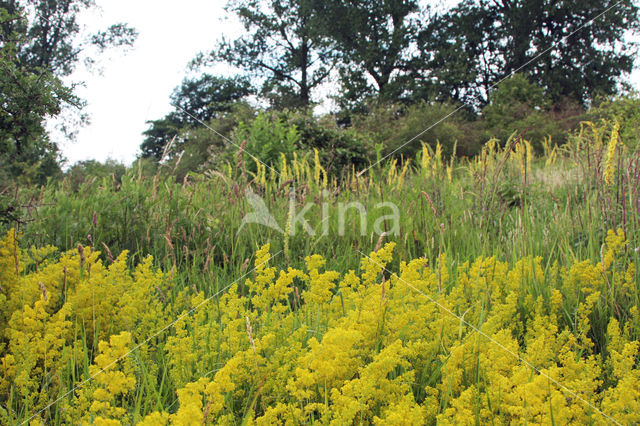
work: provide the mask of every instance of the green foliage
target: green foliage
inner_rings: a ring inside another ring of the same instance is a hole
[[[537,150],[541,151],[544,138],[549,137],[557,144],[564,143],[569,131],[575,127],[583,116],[583,112],[580,106],[569,101],[552,105],[549,97],[545,95],[543,89],[531,82],[523,74],[517,74],[504,81],[490,93],[488,105],[483,108],[482,113],[486,130],[487,128],[486,138],[496,137],[504,144],[514,132],[519,134],[525,132],[524,138],[530,141]]]
[[[0,192],[0,225],[6,226],[10,226],[21,221],[20,212],[20,207],[17,199],[9,194],[5,191]]]
[[[227,161],[234,161],[238,146],[233,144],[234,132],[242,122],[251,122],[255,116],[255,110],[246,104],[241,102],[231,106],[231,112],[221,113],[215,118],[209,121],[207,126],[195,126],[182,128],[171,146],[167,147],[166,160],[162,166],[162,170],[174,175],[180,182],[191,172],[201,172],[216,167],[220,167]]]
[[[604,119],[610,121],[617,121],[620,125],[620,140],[627,146],[635,150],[640,149],[640,99],[636,93],[631,95],[617,97],[603,101],[589,112],[592,117],[592,121],[596,121],[599,119]]]
[[[108,48],[113,47],[131,46],[137,37],[137,31],[123,24],[116,24],[103,31],[88,35],[84,41],[80,36],[82,29],[78,22],[78,13],[95,6],[95,2],[91,0],[10,0],[3,3],[0,7],[8,10],[29,11],[29,15],[25,13],[21,27],[22,38],[17,50],[19,61],[29,69],[40,69],[45,70],[57,76],[66,76],[71,74],[80,58],[80,52],[89,53],[90,57]]]
[[[224,164],[236,164],[238,148],[244,143],[244,152],[243,159],[248,170],[255,171],[255,158],[268,165],[280,164],[283,154],[289,162],[293,159],[293,153],[296,152],[299,158],[310,155],[317,149],[324,168],[330,175],[338,176],[342,173],[351,171],[352,166],[360,169],[370,162],[370,151],[364,137],[351,129],[339,129],[330,116],[317,118],[304,111],[285,111],[281,113],[260,113],[254,118],[240,123],[233,133],[234,145],[227,145],[224,152],[219,153],[218,157],[212,159],[211,166],[220,167]],[[207,135],[206,129],[201,129],[203,138]]]
[[[294,151],[295,151],[300,141],[300,133],[295,125],[289,124],[282,119],[266,113],[260,113],[251,123],[241,122],[234,134],[234,141],[237,146],[245,145],[245,151],[250,154],[243,154],[249,170],[255,171],[254,157],[258,159],[259,161],[268,165],[273,165],[280,161],[282,154],[289,160],[292,160]],[[237,152],[237,148],[233,147],[231,150]]]
[[[58,147],[48,136],[43,125],[46,119],[60,114],[63,109],[72,106],[79,109],[82,105],[81,100],[74,94],[73,87],[60,80],[72,72],[81,52],[92,46],[102,50],[110,46],[130,45],[136,37],[135,31],[121,24],[113,26],[107,30],[92,35],[86,43],[79,43],[76,39],[81,29],[77,22],[77,13],[95,4],[90,0],[65,0],[59,1],[29,0],[21,1],[12,0],[0,2],[0,92],[2,96],[0,103],[0,186],[16,179],[21,182],[45,183],[47,179],[60,175]]]
[[[206,74],[196,79],[185,79],[179,88],[174,91],[171,97],[171,104],[175,109],[161,119],[148,122],[150,126],[143,134],[145,138],[141,145],[142,157],[154,159],[158,161],[171,154],[167,149],[174,138],[178,139],[177,144],[183,143],[187,133],[191,133],[201,125],[208,125],[215,119],[226,117],[236,109],[236,105],[252,93],[253,89],[248,81],[242,78],[226,78]],[[206,156],[198,155],[196,159],[206,160]],[[197,142],[200,151],[207,149]],[[198,137],[198,142],[203,138]]]
[[[72,189],[76,191],[90,178],[102,180],[104,178],[108,178],[112,180],[114,184],[119,185],[122,177],[125,173],[127,169],[125,165],[113,159],[108,159],[103,162],[92,160],[87,160],[78,162],[72,165],[65,173],[65,178],[68,179]]]
[[[627,31],[635,32],[639,29],[638,6],[629,0],[614,4],[608,0],[581,2],[510,1],[464,0],[450,10],[436,17],[420,36],[420,49],[423,53],[425,76],[438,87],[445,98],[449,94],[459,101],[471,101],[475,104],[486,104],[489,87],[514,72],[525,72],[530,79],[543,88],[552,101],[556,102],[568,97],[585,104],[597,95],[608,95],[617,92],[619,78],[633,69],[634,45],[625,42]]]
[[[176,108],[177,121],[186,125],[199,125],[202,121],[206,123],[223,113],[231,111],[234,104],[244,99],[254,92],[248,80],[240,77],[228,78],[205,74],[196,79],[185,79],[179,88],[175,90],[171,97],[171,105]]]
[[[0,186],[18,177],[23,181],[45,182],[48,175],[54,175],[58,168],[56,164],[58,154],[56,145],[49,140],[44,127],[45,118],[59,113],[63,102],[70,101],[74,98],[70,91],[55,77],[48,73],[32,72],[16,63],[10,47],[5,45],[0,51],[0,67],[3,71],[0,75],[0,93],[4,94],[0,106],[0,167],[2,171],[0,175]]]
[[[319,18],[321,31],[328,39],[339,58],[340,82],[343,90],[339,98],[343,107],[357,110],[362,107],[362,102],[371,97],[386,101],[399,101],[411,80],[410,73],[414,60],[411,48],[420,27],[419,10],[419,3],[414,0],[378,0],[365,2],[350,0],[332,1],[314,1],[314,10]]]
[[[465,0],[442,13],[413,0],[340,1],[326,2],[311,0],[229,0],[226,10],[238,17],[246,30],[242,38],[222,41],[211,54],[200,54],[193,62],[194,67],[224,63],[241,69],[242,77],[221,85],[226,80],[208,76],[183,83],[172,98],[176,110],[161,120],[152,121],[142,148],[144,157],[160,159],[169,143],[175,138],[169,158],[183,155],[180,176],[225,162],[234,163],[235,147],[207,143],[206,131],[197,127],[246,95],[246,80],[260,86],[258,101],[266,101],[279,118],[296,125],[301,140],[297,145],[304,153],[316,148],[332,174],[350,166],[360,166],[389,154],[412,158],[424,141],[432,147],[440,140],[446,155],[474,156],[484,141],[497,136],[504,143],[512,133],[523,133],[539,152],[546,137],[556,144],[564,143],[566,136],[584,117],[582,108],[599,93],[616,93],[620,77],[630,70],[634,45],[623,40],[624,31],[637,31],[638,8],[626,0],[591,23],[609,4],[604,0],[596,3],[492,2],[485,0]],[[274,142],[281,137],[268,129],[267,120],[278,128],[277,117],[251,124],[247,119],[234,140],[239,143],[248,138],[246,150],[270,162],[282,153],[290,160],[291,146]],[[340,93],[331,97],[340,109],[320,120],[305,118],[306,110],[290,122],[287,111],[312,107],[313,93],[325,82],[339,83]],[[265,147],[249,136],[252,132],[266,138]],[[567,34],[584,25],[581,30],[567,38]]]
[[[169,146],[170,142],[179,134],[183,126],[176,113],[173,112],[168,114],[163,119],[148,121],[149,128],[142,133],[145,137],[140,147],[142,158],[154,159],[156,161],[162,160],[166,150]]]
[[[284,115],[287,123],[295,126],[299,133],[299,146],[302,152],[311,152],[316,148],[320,153],[320,159],[329,174],[337,175],[344,171],[350,171],[353,166],[358,170],[364,167],[371,161],[371,150],[365,137],[359,134],[353,129],[342,129],[338,128],[332,116],[317,118],[306,112],[290,112]]]
[[[316,235],[310,236],[300,230],[288,240],[290,253],[322,253],[338,260],[339,270],[357,269],[360,257],[358,251],[375,247],[377,236],[372,233],[372,224],[390,210],[375,208],[382,201],[392,201],[400,210],[399,256],[403,258],[427,256],[432,263],[443,252],[454,262],[482,256],[496,255],[505,259],[516,258],[522,254],[546,256],[552,266],[554,260],[581,258],[600,259],[601,238],[610,227],[626,224],[631,248],[640,245],[640,234],[636,228],[638,214],[633,187],[637,170],[628,167],[631,156],[626,157],[611,187],[604,186],[600,164],[593,164],[595,145],[585,131],[582,151],[558,151],[557,157],[532,158],[527,152],[525,165],[521,143],[507,156],[504,152],[486,149],[477,159],[446,159],[446,149],[440,162],[434,154],[426,165],[417,160],[399,184],[402,167],[387,161],[360,178],[357,185],[350,179],[329,180],[329,196],[321,199],[321,189],[303,181],[296,183],[298,194],[296,212],[307,203],[314,204],[305,216]],[[280,176],[266,169],[266,185],[256,182],[248,172],[246,180],[234,179],[242,172],[237,167],[235,152],[229,152],[231,171],[225,163],[178,181],[170,174],[158,174],[150,161],[138,161],[118,182],[110,177],[86,179],[78,188],[70,178],[38,188],[20,188],[17,203],[24,205],[36,198],[39,206],[32,216],[36,220],[21,227],[27,245],[53,244],[63,249],[72,249],[79,243],[87,244],[87,235],[91,234],[95,248],[105,243],[115,255],[126,248],[136,261],[148,253],[169,272],[175,265],[178,282],[175,292],[194,283],[200,290],[214,290],[222,278],[233,281],[255,246],[271,241],[274,254],[284,247],[285,239],[280,232],[258,224],[248,224],[238,233],[244,216],[255,210],[244,195],[249,187],[259,193],[279,226],[285,229],[290,207],[288,193]],[[263,114],[254,124],[248,121],[247,128],[264,139],[298,133],[297,143],[303,143],[303,132],[280,118]],[[359,231],[359,212],[348,208],[345,236],[339,234],[339,204],[358,200],[366,208],[368,227],[364,236]],[[329,236],[322,235],[324,200],[329,208]],[[272,153],[276,169],[281,170],[280,149]],[[626,198],[615,195],[617,182],[625,187]],[[250,167],[253,162],[245,153],[245,166]],[[170,163],[161,167],[170,171],[176,166]],[[289,161],[289,179],[294,174]],[[606,150],[606,141],[597,149]],[[303,153],[297,146],[299,160]],[[98,221],[93,225],[94,211]],[[310,157],[312,177],[314,165]],[[601,195],[596,190],[609,191]]]
[[[493,120],[499,119],[500,115],[508,113],[508,109],[515,104],[525,104],[533,109],[540,110],[548,109],[551,101],[545,95],[543,89],[530,82],[523,74],[516,74],[500,83],[496,90],[492,91],[489,96],[490,100],[491,108],[483,110],[485,117],[491,126]]]
[[[374,146],[380,143],[383,147],[382,154],[386,156],[392,153],[398,157],[413,158],[421,147],[423,142],[434,148],[438,141],[442,144],[445,155],[450,156],[453,152],[454,147],[457,143],[456,154],[470,156],[477,152],[482,137],[475,123],[465,119],[463,113],[457,113],[442,121],[457,108],[449,104],[420,102],[407,107],[395,104],[390,104],[377,107],[369,114],[354,118],[353,126],[355,130],[369,139]]]
[[[331,70],[334,52],[329,49],[323,37],[315,28],[317,19],[311,7],[311,0],[274,0],[266,2],[251,0],[230,0],[225,8],[237,16],[244,26],[245,35],[233,41],[225,40],[207,55],[201,54],[194,62],[197,66],[223,61],[243,70],[249,75],[262,82],[262,94],[274,106],[280,108],[308,107],[312,100],[312,92],[328,78]]]

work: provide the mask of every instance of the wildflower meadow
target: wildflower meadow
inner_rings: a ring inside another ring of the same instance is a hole
[[[74,188],[70,182],[21,190],[17,196],[28,209],[28,221],[7,231],[0,241],[0,331],[0,419],[3,424],[189,425],[208,424],[631,424],[640,422],[639,333],[640,157],[619,141],[619,127],[614,121],[584,122],[562,147],[547,141],[537,152],[525,138],[514,134],[504,147],[490,140],[473,159],[445,157],[439,144],[433,149],[425,145],[416,160],[385,160],[364,174],[355,169],[340,178],[328,175],[317,155],[282,160],[271,168],[238,154],[238,163],[179,181],[158,175],[148,177],[133,167],[120,180],[89,178]]]

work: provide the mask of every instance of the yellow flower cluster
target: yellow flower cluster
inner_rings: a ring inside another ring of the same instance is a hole
[[[64,411],[67,423],[96,424],[108,425],[120,424],[120,419],[126,416],[128,403],[136,384],[132,359],[129,355],[133,336],[128,332],[123,332],[110,337],[109,342],[101,341],[98,346],[99,353],[95,358],[94,363],[89,368],[89,380],[81,383],[77,391],[77,395],[69,408]]]
[[[62,394],[73,397],[72,389],[94,375],[93,388],[80,386],[77,402],[86,401],[82,410],[67,407],[65,415],[72,424],[80,421],[80,417],[67,417],[87,410],[92,416],[87,422],[96,421],[103,412],[114,418],[124,415],[123,399],[135,386],[132,360],[115,363],[135,341],[139,341],[166,324],[166,315],[158,292],[165,286],[163,274],[152,269],[152,259],[148,258],[131,271],[127,265],[127,252],[123,253],[108,266],[99,259],[99,252],[79,245],[77,249],[60,254],[52,247],[24,250],[19,247],[19,236],[12,229],[0,241],[0,398],[0,424],[22,423],[25,408],[43,422],[54,420],[49,418],[58,408],[70,405],[67,399],[59,400],[59,405],[51,404]],[[141,347],[138,358],[148,361],[150,352]],[[158,367],[149,362],[149,370],[157,373]],[[96,375],[102,368],[108,372]],[[93,389],[86,395],[86,389]]]
[[[294,151],[293,159],[289,160],[282,152],[279,161],[271,166],[266,165],[254,158],[254,163],[256,168],[256,172],[249,172],[255,184],[262,186],[264,188],[274,184],[276,189],[285,184],[306,185],[310,187],[320,188],[337,187],[337,180],[330,181],[328,172],[322,165],[319,151],[315,149],[312,164],[306,156],[300,158]],[[231,164],[227,164],[227,170],[225,176],[230,182],[233,178],[233,172]]]
[[[618,147],[619,131],[620,127],[619,123],[615,122],[613,127],[610,138],[607,148],[603,174],[606,185],[611,185],[615,173],[616,167],[616,150]]]
[[[264,265],[268,257],[268,245],[258,250],[256,278],[246,283],[251,296],[241,298],[235,285],[206,321],[194,314],[193,332],[204,327],[219,341],[208,346],[218,359],[213,376],[196,375],[177,392],[181,407],[173,413],[161,411],[151,413],[149,418],[162,418],[174,424],[253,422],[257,424],[299,423],[362,424],[420,424],[519,423],[542,424],[590,423],[603,424],[612,419],[626,424],[640,421],[640,371],[637,366],[639,317],[636,309],[610,318],[606,339],[595,341],[590,324],[601,317],[607,302],[602,295],[616,287],[623,298],[630,286],[624,254],[625,242],[623,232],[609,232],[601,263],[578,262],[567,268],[555,267],[545,273],[542,258],[525,258],[513,265],[484,257],[448,272],[444,255],[433,270],[421,259],[401,263],[398,275],[386,270],[395,245],[391,243],[363,258],[360,273],[319,272],[327,262],[319,255],[306,257],[306,271],[291,269],[280,272]],[[219,320],[212,328],[212,317]]]
[[[42,407],[74,385],[82,385],[59,404],[63,423],[168,425],[229,424],[444,424],[494,423],[499,424],[603,424],[612,420],[625,424],[640,423],[639,314],[637,307],[634,261],[627,255],[625,233],[609,231],[599,262],[577,261],[565,267],[546,265],[542,258],[524,258],[512,264],[490,257],[454,265],[443,254],[432,267],[423,257],[393,266],[393,242],[363,257],[359,270],[343,274],[327,269],[327,260],[318,255],[307,256],[303,269],[273,267],[268,244],[256,251],[254,272],[245,282],[234,284],[215,301],[183,292],[163,308],[153,290],[162,278],[146,261],[131,275],[122,256],[106,269],[88,249],[82,262],[79,253],[66,253],[57,261],[42,261],[37,272],[23,272],[34,263],[24,260],[19,268],[5,257],[14,258],[11,233],[0,245],[2,276],[22,280],[11,288],[33,298],[9,316],[2,353],[2,393],[5,405],[12,395],[30,399],[28,407]],[[68,366],[66,360],[89,353],[77,337],[74,324],[98,342],[92,364]],[[129,288],[130,295],[108,300],[117,314],[103,311],[106,305],[89,297],[93,294],[106,299],[120,281],[143,289]],[[137,347],[154,326],[161,330],[169,314],[179,318],[166,336]],[[47,297],[29,288],[49,275]],[[68,293],[63,292],[57,274],[61,262],[66,268]],[[61,371],[72,367],[77,374],[75,382],[65,383]],[[151,351],[164,366],[152,370]],[[93,329],[92,304],[99,319]],[[147,313],[160,317],[153,324]],[[2,411],[6,422],[12,414]]]

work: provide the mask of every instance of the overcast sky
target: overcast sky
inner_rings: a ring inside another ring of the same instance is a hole
[[[233,38],[238,36],[242,28],[234,21],[220,19],[225,16],[222,1],[190,0],[175,1],[141,0],[96,0],[99,8],[83,13],[80,21],[91,31],[103,29],[116,22],[126,22],[140,33],[134,47],[125,54],[118,51],[111,52],[99,63],[102,72],[88,71],[81,65],[71,79],[86,82],[85,87],[79,89],[77,93],[89,103],[85,110],[89,115],[91,123],[80,129],[75,142],[63,142],[61,146],[63,154],[70,164],[80,160],[91,159],[103,160],[110,158],[129,163],[135,159],[142,139],[141,133],[147,128],[146,121],[161,118],[170,111],[169,97],[174,88],[179,85],[186,74],[186,66],[198,52],[210,50],[223,35]]]
[[[225,0],[183,0],[179,2],[162,0],[96,0],[99,8],[85,13],[81,17],[81,22],[91,31],[103,29],[116,22],[125,22],[137,29],[139,36],[133,48],[126,53],[112,52],[101,63],[102,73],[89,72],[82,67],[72,76],[73,80],[86,82],[85,87],[78,90],[78,94],[88,102],[85,112],[89,114],[91,123],[79,130],[75,142],[61,142],[62,152],[70,164],[82,160],[91,159],[104,160],[108,158],[130,163],[135,159],[143,138],[141,134],[147,127],[146,121],[160,118],[170,111],[169,97],[174,88],[180,84],[186,73],[186,66],[198,52],[210,50],[223,35],[233,39],[243,32],[237,21],[227,18],[223,8]],[[640,88],[640,72],[635,71],[631,79],[636,89]]]

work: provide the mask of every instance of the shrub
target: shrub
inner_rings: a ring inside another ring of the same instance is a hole
[[[522,74],[517,74],[502,82],[489,96],[490,102],[481,112],[486,133],[484,139],[497,138],[504,144],[514,132],[525,133],[524,138],[530,141],[536,151],[542,152],[542,145],[545,138],[550,137],[552,141],[559,144],[565,142],[569,131],[575,127],[583,117],[583,110],[577,103],[567,99],[553,105],[542,89],[531,82]]]
[[[452,114],[456,107],[450,104],[421,102],[408,107],[397,104],[390,104],[379,106],[368,114],[354,118],[353,127],[356,131],[370,140],[373,146],[381,146],[383,155],[393,154],[395,156],[413,157],[421,148],[423,142],[435,149],[437,142],[442,144],[444,156],[451,156],[457,143],[456,154],[470,156],[476,153],[480,145],[480,136],[476,130],[476,125],[465,118],[463,111]]]
[[[637,94],[626,96],[605,100],[591,111],[592,121],[600,119],[604,119],[608,121],[617,121],[620,125],[620,139],[623,144],[630,148],[635,150],[640,147],[640,99]]]
[[[255,116],[255,109],[244,103],[236,103],[229,112],[220,113],[217,117],[210,120],[206,126],[184,127],[177,135],[173,145],[169,146],[165,155],[169,160],[165,162],[163,170],[173,175],[181,182],[189,172],[200,172],[215,167],[219,167],[237,152],[238,148],[228,142],[233,139],[233,133],[239,124],[252,121]]]
[[[238,126],[233,135],[235,146],[231,147],[231,152],[237,152],[238,146],[244,145],[246,167],[255,172],[255,157],[264,164],[271,165],[279,161],[282,154],[289,160],[293,159],[293,154],[300,139],[300,135],[296,126],[288,124],[281,118],[262,112],[250,123],[245,122],[241,122]]]
[[[319,119],[307,113],[299,112],[290,112],[285,114],[286,121],[297,128],[300,136],[298,147],[304,152],[311,152],[316,148],[320,153],[320,160],[330,175],[337,175],[346,169],[350,171],[352,167],[359,169],[366,166],[371,160],[371,148],[364,137],[352,129],[339,129],[332,116],[326,116]]]
[[[339,129],[330,116],[323,119],[319,119],[306,112],[298,111],[286,111],[279,114],[273,113],[260,113],[252,122],[242,122],[234,132],[234,145],[229,147],[223,157],[227,161],[235,164],[238,146],[245,145],[244,150],[245,167],[251,171],[255,171],[255,158],[268,165],[280,164],[283,156],[290,162],[295,152],[299,158],[312,154],[315,150],[319,150],[319,157],[327,172],[335,176],[344,170],[353,167],[360,168],[369,163],[369,152],[364,138],[352,130]]]
[[[74,191],[75,191],[85,182],[87,178],[95,178],[99,179],[107,177],[111,178],[116,184],[120,183],[122,177],[126,171],[126,167],[124,164],[112,159],[108,159],[104,162],[100,162],[95,160],[90,160],[80,161],[72,165],[65,174],[65,176],[69,181]]]

